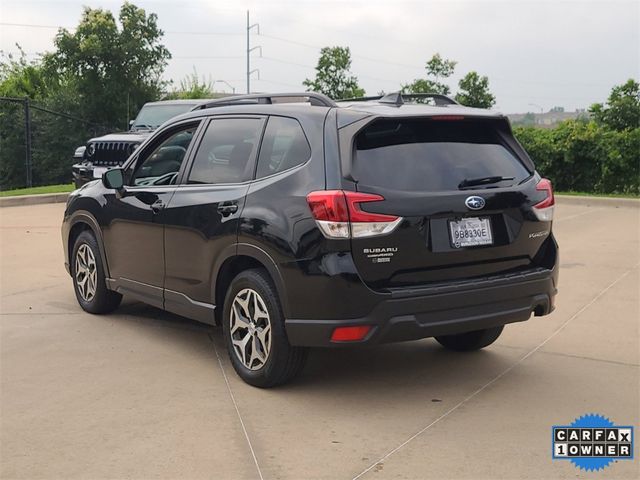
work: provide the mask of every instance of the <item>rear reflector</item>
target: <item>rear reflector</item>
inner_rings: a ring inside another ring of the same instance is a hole
[[[385,201],[381,195],[357,192],[337,190],[314,191],[307,195],[307,200],[313,216],[323,234],[328,238],[355,238],[368,237],[388,233],[394,230],[403,218],[391,215],[366,212],[361,209],[360,203]]]
[[[342,342],[359,341],[365,338],[371,329],[371,326],[350,326],[348,327],[339,327],[335,328],[332,334],[331,339],[332,342]]]
[[[543,221],[552,221],[553,217],[555,201],[551,181],[543,177],[536,186],[536,190],[546,192],[546,198],[533,206],[533,210],[538,220]]]

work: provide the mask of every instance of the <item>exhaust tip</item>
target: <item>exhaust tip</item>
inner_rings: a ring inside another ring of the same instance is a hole
[[[534,316],[542,316],[546,314],[546,309],[545,307],[541,305],[537,305],[533,310]]]
[[[551,306],[549,297],[546,295],[542,295],[535,298],[534,303],[532,310],[533,314],[537,317],[546,315],[551,313]]]

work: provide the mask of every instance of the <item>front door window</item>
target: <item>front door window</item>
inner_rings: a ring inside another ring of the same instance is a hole
[[[155,146],[150,146],[147,150],[141,154],[130,182],[130,186],[171,185],[175,184],[182,164],[185,159],[186,153],[191,142],[198,125],[192,124],[173,131]]]

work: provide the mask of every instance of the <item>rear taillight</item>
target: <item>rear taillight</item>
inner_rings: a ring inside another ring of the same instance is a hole
[[[385,234],[394,230],[401,221],[402,217],[383,214],[364,212],[360,207],[360,203],[383,201],[384,197],[374,194],[337,190],[311,192],[307,198],[312,214],[323,234],[328,238],[359,238]]]
[[[533,210],[538,220],[548,222],[553,220],[554,206],[555,203],[552,186],[550,180],[543,178],[538,183],[536,186],[536,190],[546,192],[546,198],[533,206]]]

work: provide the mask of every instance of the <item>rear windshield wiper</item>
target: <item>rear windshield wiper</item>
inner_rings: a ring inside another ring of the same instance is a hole
[[[492,176],[482,177],[469,179],[465,179],[459,183],[458,188],[463,189],[467,187],[492,184],[508,180],[514,180],[514,177]]]

